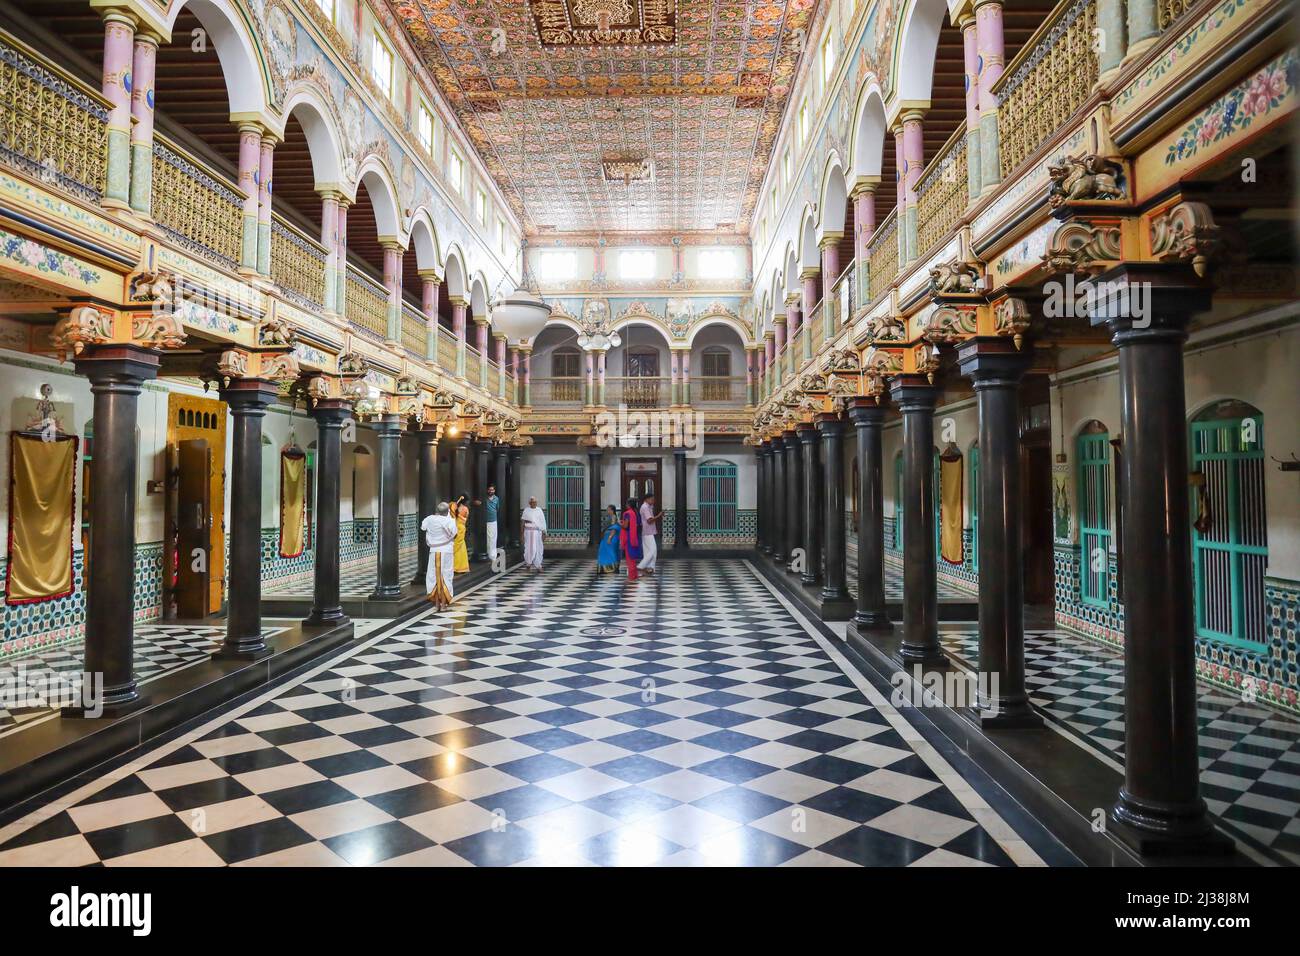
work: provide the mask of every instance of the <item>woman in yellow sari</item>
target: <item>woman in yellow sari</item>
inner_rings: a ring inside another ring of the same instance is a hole
[[[459,573],[469,572],[469,560],[465,541],[468,517],[470,512],[469,508],[465,503],[466,499],[464,494],[457,499],[454,511],[458,529],[454,541],[454,572]]]

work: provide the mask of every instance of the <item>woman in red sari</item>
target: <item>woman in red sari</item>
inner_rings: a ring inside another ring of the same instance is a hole
[[[629,499],[627,507],[620,520],[620,524],[623,529],[622,537],[629,580],[634,580],[638,578],[637,563],[642,558],[642,551],[640,517],[635,499]]]

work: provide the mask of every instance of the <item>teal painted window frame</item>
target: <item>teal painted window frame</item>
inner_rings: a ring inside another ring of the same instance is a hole
[[[969,453],[969,469],[970,475],[969,504],[971,524],[971,565],[974,572],[978,573],[979,569],[979,497],[978,493],[980,460],[978,444],[971,446]]]
[[[903,463],[902,454],[900,453],[894,458],[894,476],[895,484],[894,507],[894,549],[901,552],[903,548]]]
[[[699,525],[701,533],[737,533],[739,528],[737,493],[738,481],[737,467],[733,462],[722,460],[710,460],[700,464],[697,471]]]
[[[585,532],[586,505],[584,492],[586,467],[577,461],[549,462],[546,467],[546,513],[548,534]]]
[[[1267,543],[1254,545],[1243,542],[1243,499],[1241,485],[1241,462],[1264,460],[1263,414],[1250,416],[1255,422],[1256,441],[1248,447],[1242,440],[1242,418],[1215,419],[1191,422],[1189,426],[1189,450],[1192,471],[1200,473],[1207,462],[1225,462],[1226,486],[1223,497],[1228,519],[1228,541],[1214,541],[1192,527],[1195,630],[1198,637],[1256,652],[1267,647],[1267,639],[1253,640],[1245,637],[1247,600],[1244,564],[1247,556],[1262,556],[1267,564]],[[1203,564],[1206,552],[1216,552],[1227,555],[1231,631],[1225,632],[1214,629],[1207,622],[1210,595]],[[1217,432],[1227,440],[1216,442],[1216,451],[1201,451],[1200,436]],[[1259,484],[1257,508],[1266,515],[1262,475]],[[1262,611],[1264,607],[1262,590],[1252,602]],[[1192,494],[1192,520],[1196,521],[1197,495]],[[1258,577],[1262,589],[1263,573]]]
[[[1077,468],[1077,497],[1081,554],[1079,582],[1080,600],[1087,605],[1104,608],[1109,607],[1111,578],[1109,556],[1113,535],[1111,497],[1113,485],[1111,478],[1112,458],[1108,432],[1088,432],[1079,434],[1076,440]],[[1107,555],[1102,570],[1092,570],[1092,552],[1099,548]]]

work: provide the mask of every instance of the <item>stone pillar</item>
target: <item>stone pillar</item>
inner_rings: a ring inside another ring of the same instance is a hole
[[[837,234],[828,234],[819,241],[821,253],[821,273],[824,278],[823,289],[824,296],[830,292],[839,276],[840,272],[839,253],[838,244],[842,236]]]
[[[767,515],[765,505],[766,487],[767,481],[766,468],[768,448],[768,442],[764,441],[755,447],[756,503],[756,548],[760,553],[766,551],[766,529]]]
[[[875,194],[879,184],[879,176],[860,177],[852,192],[854,206],[855,237],[855,263],[861,269],[865,267],[868,260],[867,246],[877,226],[875,199]]]
[[[134,42],[136,21],[132,15],[122,10],[110,10],[103,14],[105,37],[104,43],[102,93],[111,105],[107,123],[107,178],[103,205],[107,208],[124,210],[130,207],[131,191],[132,84],[133,80]]]
[[[819,415],[817,426],[822,441],[822,466],[824,470],[825,533],[824,550],[825,583],[821,593],[822,615],[824,619],[845,619],[853,613],[854,605],[846,585],[846,564],[844,462],[843,442],[845,423],[836,413]]]
[[[775,358],[775,333],[774,329],[769,329],[764,332],[764,346],[766,370],[770,386],[772,384],[775,376],[774,368]]]
[[[945,663],[938,637],[933,458],[934,452],[933,417],[938,390],[923,375],[907,374],[893,378],[890,392],[903,417],[904,563],[903,637],[899,652],[900,661],[905,665]]]
[[[596,396],[596,406],[602,408],[606,406],[606,350],[600,350],[597,354],[597,373]]]
[[[486,489],[490,480],[492,443],[491,439],[483,436],[477,436],[473,443],[473,500],[471,516],[474,532],[474,538],[470,552],[471,561],[481,562],[489,560],[487,552],[486,527]]]
[[[383,283],[387,293],[386,334],[386,344],[395,349],[401,349],[402,301],[402,268],[403,248],[395,238],[382,238],[380,242],[383,252]]]
[[[980,118],[979,152],[981,169],[980,180],[982,194],[991,192],[1001,181],[997,103],[992,87],[1005,70],[1002,5],[1001,0],[975,0],[975,15],[979,66],[978,91]],[[974,158],[968,154],[968,163]]]
[[[1098,50],[1099,66],[1099,83],[1105,83],[1112,79],[1124,60],[1127,50],[1127,38],[1126,5],[1125,0],[1097,0],[1097,29],[1105,44]]]
[[[456,365],[455,374],[463,380],[466,374],[466,316],[467,302],[463,297],[451,296],[450,300],[452,308],[452,327],[456,342]]]
[[[789,293],[784,300],[787,333],[792,336],[800,328],[803,318],[800,307],[801,294],[797,293]]]
[[[684,349],[681,353],[681,404],[688,407],[691,403],[690,356],[689,349]]]
[[[258,225],[260,201],[261,127],[254,123],[246,123],[239,126],[239,149],[238,184],[245,196],[243,208],[243,228],[239,271],[241,275],[250,276],[256,274],[258,262]]]
[[[341,438],[342,425],[353,418],[352,406],[338,399],[326,399],[318,402],[312,411],[317,427],[315,524],[313,574],[313,606],[309,615],[302,623],[309,626],[336,625],[348,623],[340,605],[340,540]]]
[[[493,343],[495,350],[495,360],[498,371],[497,398],[503,401],[507,398],[506,338],[504,334],[493,332]]]
[[[328,313],[337,313],[342,311],[341,304],[337,298],[339,266],[338,245],[339,194],[331,190],[321,191],[322,213],[321,242],[326,250],[326,258],[323,296],[322,303],[324,311]]]
[[[599,448],[587,448],[588,464],[589,514],[590,512],[588,546],[594,548],[598,546],[601,530],[601,516],[602,510],[601,493],[601,471],[602,453]]]
[[[884,590],[884,538],[882,426],[885,418],[885,409],[870,397],[859,397],[854,399],[849,413],[856,431],[859,478],[858,498],[859,504],[857,591],[857,609],[853,621],[859,631],[891,631],[892,627],[887,614]]]
[[[257,271],[261,275],[269,278],[271,271],[273,168],[274,149],[277,141],[270,133],[264,132],[261,139],[259,149],[257,249]]]
[[[399,579],[398,540],[400,491],[400,440],[402,432],[402,421],[397,415],[381,415],[371,423],[378,445],[377,479],[376,586],[370,597],[374,600],[393,600],[401,597],[402,591]]]
[[[440,279],[435,270],[420,270],[422,309],[426,322],[425,360],[430,364],[436,366],[438,361],[438,338],[439,334],[438,293]]]
[[[337,266],[335,303],[337,312],[341,315],[345,314],[346,306],[347,260],[347,227],[348,209],[351,204],[347,199],[341,198],[339,204],[337,219],[337,247],[336,254]]]
[[[980,148],[980,106],[979,83],[980,62],[976,19],[972,12],[964,12],[958,16],[957,25],[962,34],[965,84],[965,141],[966,147],[968,200],[974,200],[981,194],[982,164]],[[1124,0],[1115,0],[1121,4]]]
[[[1156,43],[1160,34],[1157,11],[1158,7],[1156,0],[1127,0],[1127,47],[1124,58],[1127,62],[1140,55]]]
[[[674,548],[684,550],[689,548],[688,472],[689,462],[686,451],[680,449],[674,451],[675,507],[675,527]]]
[[[228,405],[233,421],[231,432],[230,508],[227,628],[223,646],[214,656],[218,658],[250,659],[265,655],[269,651],[262,634],[260,605],[261,577],[262,420],[268,407],[276,401],[279,391],[273,383],[258,379],[235,379],[221,391],[221,397]]]
[[[508,526],[510,509],[518,507],[513,497],[509,484],[508,452],[509,446],[499,444],[492,447],[493,458],[492,463],[493,483],[496,487],[499,500],[497,545],[498,549],[507,549],[510,545]]]
[[[1032,353],[1018,349],[1008,338],[970,339],[958,348],[961,375],[971,379],[977,397],[979,421],[978,551],[980,558],[979,593],[979,672],[983,679],[972,716],[984,726],[1037,726],[1042,720],[1031,707],[1025,685],[1023,610],[1024,605],[1018,390]]]
[[[803,472],[799,438],[795,428],[783,432],[783,453],[785,460],[785,479],[781,490],[784,495],[784,505],[787,516],[785,531],[784,553],[786,557],[787,571],[793,572],[793,567],[797,552],[803,547],[802,511],[803,507]]]
[[[770,555],[776,563],[784,563],[786,556],[787,528],[792,522],[785,496],[787,481],[785,442],[783,435],[778,435],[771,440],[771,479],[769,483],[770,505],[769,512],[772,518],[770,526],[771,542]]]
[[[131,100],[131,158],[130,203],[132,210],[144,217],[151,217],[151,193],[153,154],[156,55],[159,41],[153,33],[141,32],[134,36]]]
[[[825,515],[822,505],[822,487],[818,432],[815,423],[799,423],[795,430],[801,447],[799,471],[802,477],[800,508],[800,521],[802,528],[799,544],[804,552],[801,580],[804,585],[814,585],[822,581],[822,525]]]
[[[1118,351],[1121,418],[1124,449],[1120,497],[1124,504],[1121,538],[1125,603],[1125,744],[1124,783],[1112,812],[1117,834],[1144,852],[1214,852],[1230,848],[1213,829],[1199,790],[1194,613],[1183,348],[1191,315],[1210,308],[1210,294],[1182,265],[1132,264],[1119,266],[1097,277],[1098,288],[1109,290],[1092,309],[1092,324],[1106,326]],[[1146,303],[1140,319],[1133,314],[1132,302]]]
[[[489,328],[486,316],[475,316],[474,321],[476,329],[476,349],[479,354],[479,367],[478,386],[486,391],[488,380],[488,367],[489,355],[488,350]]]
[[[511,446],[508,451],[509,467],[509,493],[507,505],[506,525],[509,531],[510,549],[517,549],[522,546],[521,525],[521,514],[523,503],[521,484],[521,470],[522,448],[517,446]]]
[[[140,700],[133,669],[134,581],[136,527],[137,453],[136,432],[139,394],[143,382],[156,378],[159,365],[158,353],[131,345],[108,345],[88,348],[76,360],[76,371],[91,381],[95,433],[95,466],[91,469],[90,492],[94,507],[90,509],[89,574],[86,581],[85,672],[103,675],[102,706],[109,715],[135,706]]]
[[[785,377],[785,371],[787,364],[787,359],[784,353],[787,340],[787,330],[784,316],[778,315],[773,317],[774,331],[775,374],[773,383],[778,387]]]
[[[424,532],[418,529],[419,524],[428,516],[435,514],[439,498],[437,480],[439,430],[437,424],[425,423],[415,433],[418,443],[418,500],[417,515],[418,563],[416,573],[411,583],[423,586],[426,579],[429,551]]]
[[[915,260],[919,254],[917,233],[918,223],[918,198],[917,189],[925,164],[922,120],[923,112],[917,109],[904,110],[901,117],[903,148],[905,164],[904,194],[906,218],[898,224],[901,231],[905,225],[907,257],[909,263]]]

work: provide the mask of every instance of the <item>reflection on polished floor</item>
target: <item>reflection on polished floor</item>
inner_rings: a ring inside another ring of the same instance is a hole
[[[596,578],[588,561],[553,561],[541,577],[511,572],[464,596],[449,614],[424,614],[378,634],[294,680],[0,828],[0,865],[154,864],[797,865],[1037,865],[1073,859],[998,794],[972,786],[973,772],[940,754],[743,560],[667,561],[654,579]]]

